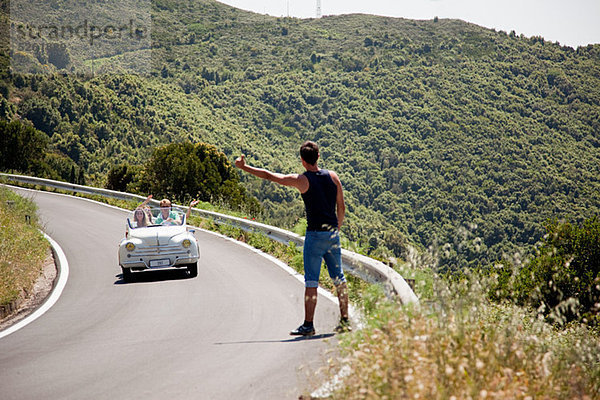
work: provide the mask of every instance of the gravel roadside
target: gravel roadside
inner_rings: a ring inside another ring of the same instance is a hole
[[[57,274],[57,269],[52,251],[49,250],[49,254],[45,259],[42,272],[36,281],[30,293],[23,292],[13,305],[14,309],[10,313],[0,320],[0,331],[1,331],[22,320],[36,310],[46,299],[52,291]]]

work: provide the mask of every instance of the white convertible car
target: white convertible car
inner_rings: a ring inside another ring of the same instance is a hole
[[[119,247],[119,264],[122,269],[124,281],[130,281],[134,271],[140,271],[158,269],[186,268],[191,277],[197,277],[197,265],[199,257],[199,247],[193,231],[187,228],[185,214],[177,208],[138,209],[137,209],[127,218],[126,235],[121,241]]]

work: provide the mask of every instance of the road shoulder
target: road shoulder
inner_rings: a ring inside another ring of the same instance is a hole
[[[43,264],[42,272],[36,281],[30,293],[23,291],[17,299],[3,309],[0,309],[0,331],[5,329],[24,319],[31,314],[44,303],[52,291],[57,275],[57,269],[53,253],[50,249],[46,258]]]

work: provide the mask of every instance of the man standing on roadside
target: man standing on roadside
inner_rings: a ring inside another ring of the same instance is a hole
[[[304,323],[289,334],[307,336],[314,335],[315,331],[313,321],[317,300],[317,291],[322,259],[325,260],[328,271],[335,285],[339,301],[341,317],[340,324],[336,327],[336,331],[342,332],[351,330],[348,318],[348,293],[346,281],[341,264],[341,249],[339,233],[345,214],[345,206],[341,181],[335,172],[317,168],[317,163],[319,152],[317,144],[311,141],[307,141],[300,148],[301,163],[306,170],[303,174],[290,174],[286,175],[252,167],[246,164],[244,154],[235,161],[235,165],[244,171],[261,178],[286,186],[296,187],[300,192],[306,208],[307,226],[303,253],[305,276],[305,296],[304,300],[305,314]]]

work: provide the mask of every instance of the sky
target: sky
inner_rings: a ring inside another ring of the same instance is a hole
[[[541,36],[550,41],[574,47],[600,43],[600,0],[383,0],[321,0],[321,15],[334,15],[354,13],[362,13],[412,19],[452,18],[474,23],[478,25],[508,32],[514,30],[518,35],[523,34],[528,37]],[[303,18],[315,18],[317,0],[217,0],[223,3],[242,9],[273,16],[289,16]]]

